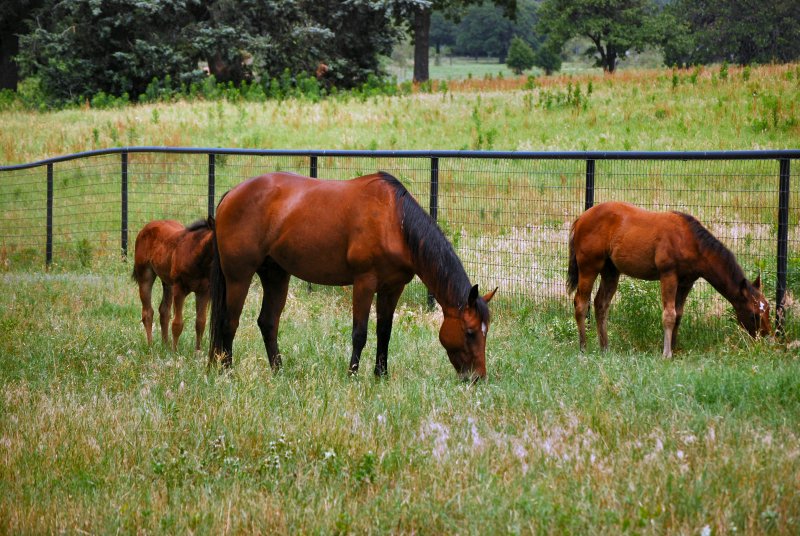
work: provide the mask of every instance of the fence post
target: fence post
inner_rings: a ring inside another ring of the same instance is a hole
[[[777,332],[782,332],[784,325],[784,298],[787,284],[788,258],[788,226],[790,191],[790,159],[780,159],[780,166],[779,194],[778,223],[777,264],[776,299],[776,310],[775,327]]]
[[[47,166],[47,184],[46,217],[46,268],[48,271],[52,263],[53,243],[53,164],[49,163]]]
[[[128,153],[124,150],[121,154],[121,249],[123,261],[127,260],[128,238]]]
[[[208,153],[208,201],[207,214],[209,218],[214,217],[215,213],[215,153]]]
[[[584,210],[587,210],[593,206],[594,202],[595,173],[595,159],[588,159],[586,162],[586,175],[585,198],[585,206]]]
[[[318,176],[318,161],[317,156],[310,156],[310,167],[309,171],[310,177],[315,178],[319,177]]]
[[[431,158],[430,179],[429,210],[430,217],[436,222],[438,218],[438,198],[439,176],[439,160],[436,156]],[[433,309],[435,301],[433,294],[428,290],[427,299],[428,307]]]

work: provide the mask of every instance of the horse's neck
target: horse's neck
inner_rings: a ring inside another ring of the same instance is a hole
[[[704,256],[703,271],[702,276],[724,297],[735,307],[739,305],[742,300],[741,284],[741,280],[736,278],[729,268],[717,252],[701,252]]]
[[[438,267],[428,264],[424,266],[414,266],[414,271],[432,294],[434,298],[444,311],[460,309],[464,304],[459,300],[465,300],[467,295],[465,290],[462,297],[459,289],[451,288],[450,284],[452,280],[440,276],[437,272]],[[465,272],[462,277],[468,281],[466,274]]]

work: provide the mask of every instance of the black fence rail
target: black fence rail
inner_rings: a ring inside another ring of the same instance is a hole
[[[6,269],[89,267],[104,258],[115,262],[125,258],[138,231],[148,220],[166,218],[190,221],[213,214],[220,195],[248,177],[272,170],[290,171],[338,181],[382,169],[396,175],[436,219],[459,253],[471,278],[485,288],[499,286],[507,300],[570,303],[564,288],[569,225],[582,211],[596,203],[612,199],[628,201],[653,210],[681,210],[695,215],[734,252],[748,275],[761,274],[769,292],[774,291],[778,325],[799,306],[795,300],[800,292],[800,189],[791,174],[800,159],[800,150],[693,152],[546,152],[285,150],[255,150],[210,148],[127,147],[79,153],[26,164],[0,167],[0,261]],[[725,309],[720,297],[700,284],[697,292],[708,311]],[[411,294],[425,296],[419,283]]]

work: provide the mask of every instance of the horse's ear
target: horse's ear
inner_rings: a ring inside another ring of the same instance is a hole
[[[478,286],[476,283],[471,289],[468,298],[468,306],[473,308],[475,304],[479,295]]]
[[[488,303],[493,297],[497,291],[499,287],[496,287],[494,290],[488,293],[483,296],[484,301]]]
[[[755,289],[761,290],[761,279],[760,272],[758,276],[753,282],[752,285]]]
[[[741,282],[740,283],[740,291],[743,296],[748,297],[749,297],[751,293],[750,294],[749,288],[751,285],[746,278],[742,278]]]

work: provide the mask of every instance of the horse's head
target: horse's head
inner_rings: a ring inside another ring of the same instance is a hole
[[[444,319],[439,334],[439,338],[459,376],[466,381],[485,378],[486,374],[485,357],[485,345],[490,323],[489,312],[487,304],[493,297],[497,289],[481,297],[478,291],[478,285],[471,288],[467,302],[463,308],[453,311],[445,311]]]
[[[742,280],[740,286],[741,298],[740,303],[736,308],[737,319],[742,326],[751,336],[755,337],[759,335],[764,336],[771,335],[773,332],[770,320],[770,307],[768,302],[761,291],[761,280],[760,275],[751,283],[745,279]]]

